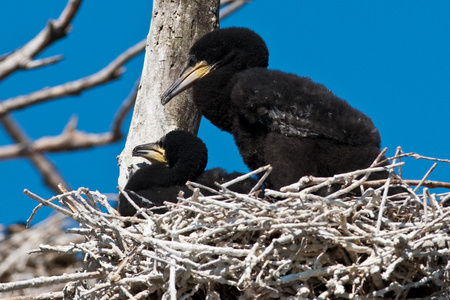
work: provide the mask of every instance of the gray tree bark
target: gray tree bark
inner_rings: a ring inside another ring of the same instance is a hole
[[[120,187],[124,187],[132,171],[136,168],[136,164],[142,162],[142,158],[131,157],[132,150],[136,145],[156,141],[170,131],[177,128],[197,133],[201,117],[192,101],[192,95],[190,90],[184,92],[164,107],[160,104],[160,98],[162,94],[180,74],[187,60],[189,48],[200,37],[219,26],[219,0],[154,0],[150,30],[147,39],[145,59],[139,89],[125,146],[118,158],[120,173],[118,182]]]

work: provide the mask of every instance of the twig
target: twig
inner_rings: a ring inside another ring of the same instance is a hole
[[[393,173],[393,171],[390,171],[388,177],[383,193],[382,199],[378,213],[378,216],[376,226],[376,234],[379,234],[381,226],[382,218],[384,211],[386,203],[388,193],[389,189],[390,181],[392,177]]]
[[[305,189],[306,192],[315,191],[334,183],[345,183],[351,178],[357,177],[369,173],[381,172],[388,171],[403,165],[405,163],[398,163],[394,164],[380,167],[370,167],[366,169],[353,171],[346,173],[338,174],[331,177],[317,177],[309,176],[305,179],[301,178],[298,182],[281,188],[280,191],[284,192],[293,191],[298,191],[302,188],[304,188],[305,181],[310,182],[309,186],[314,185],[314,186]]]
[[[54,199],[46,200],[33,193],[26,189],[23,192],[24,194],[37,201],[41,204],[45,206],[47,206],[61,213],[66,216],[75,220],[79,219],[75,216],[77,215],[67,209],[65,209],[59,206],[52,203],[53,200],[54,202]]]
[[[39,277],[27,280],[19,281],[8,283],[0,283],[0,292],[4,292],[32,287],[35,287],[54,284],[63,283],[80,280],[100,278],[105,275],[98,271],[93,271],[95,272],[81,273],[67,274],[59,276],[45,277]]]
[[[253,176],[254,175],[264,172],[269,171],[272,169],[270,165],[266,165],[268,166],[261,167],[255,170],[243,175],[239,176],[232,180],[227,182],[227,183],[222,184],[223,187],[227,187],[232,185],[238,182],[240,182]],[[250,192],[251,194],[253,191],[254,188],[255,190],[260,187],[259,182],[258,183]]]
[[[38,151],[32,151],[29,156],[32,163],[40,174],[46,185],[56,192],[60,191],[57,185],[62,184],[66,186],[68,185],[62,176],[56,168],[45,156],[42,152]],[[5,129],[15,142],[20,144],[25,145],[26,148],[30,147],[31,142],[25,132],[21,129],[19,125],[11,116],[7,115],[0,115],[0,121]]]
[[[345,267],[341,266],[331,266],[329,267],[328,267],[317,269],[307,271],[294,274],[286,275],[281,278],[281,282],[282,284],[286,284],[295,281],[302,280],[306,280],[312,277],[317,277],[322,276],[329,275],[336,271],[337,270],[341,269],[345,269]]]
[[[29,64],[32,59],[57,40],[65,36],[69,29],[69,25],[73,18],[76,14],[82,1],[80,0],[69,0],[64,10],[56,21],[49,21],[44,29],[30,41],[20,48],[6,56],[0,63],[0,81],[15,71],[22,68],[26,68],[27,64]]]
[[[170,266],[169,286],[168,292],[171,300],[175,300],[177,299],[176,280],[176,269],[174,266]]]
[[[145,40],[142,40],[125,51],[105,67],[92,75],[54,87],[44,89],[24,96],[20,96],[8,99],[2,102],[0,106],[0,115],[16,110],[47,101],[52,99],[66,97],[72,95],[77,95],[86,90],[108,82],[119,77],[123,71],[122,66],[131,59],[143,51],[145,47]]]
[[[420,155],[416,153],[412,152],[408,153],[406,153],[395,156],[394,158],[411,157],[412,157],[419,160],[421,159],[425,160],[429,160],[439,162],[450,163],[450,159],[442,159],[430,157]]]
[[[62,134],[52,137],[43,137],[33,142],[23,143],[18,143],[14,145],[0,147],[0,159],[7,159],[29,155],[34,152],[56,152],[89,148],[113,143],[121,139],[122,135],[121,129],[124,118],[131,108],[135,100],[137,91],[137,85],[135,85],[129,96],[124,101],[118,110],[112,123],[110,132],[99,134],[87,133],[76,130],[76,118],[72,118],[66,126]]]
[[[5,299],[8,300],[47,300],[51,299],[52,300],[63,299],[64,295],[64,292],[60,291],[62,292],[52,292],[37,294],[22,296],[11,298]]]
[[[57,55],[50,57],[36,60],[30,61],[24,64],[23,67],[24,69],[28,69],[29,70],[52,64],[54,64],[60,61],[64,58],[62,55]]]
[[[244,5],[248,3],[251,0],[230,0],[228,1],[221,1],[221,7],[219,15],[221,20],[225,18],[234,12],[239,9]]]
[[[450,189],[450,183],[446,182],[437,181],[425,180],[405,180],[391,179],[391,184],[404,184],[412,186],[423,186],[429,188],[443,188]],[[379,180],[372,180],[364,182],[364,187],[369,187],[376,188],[385,185],[387,181],[387,179],[381,179]]]

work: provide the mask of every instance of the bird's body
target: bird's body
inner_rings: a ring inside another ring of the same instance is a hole
[[[210,170],[204,171],[207,163],[207,150],[205,145],[199,138],[188,132],[177,130],[169,133],[158,142],[136,146],[133,151],[133,156],[142,156],[153,163],[150,165],[146,165],[137,170],[130,178],[124,189],[129,197],[140,207],[149,208],[163,206],[165,201],[172,202],[176,202],[180,191],[183,191],[186,197],[192,195],[192,191],[184,184],[188,181],[194,181],[209,187],[215,187],[214,182],[223,183],[231,180],[242,174],[236,172],[232,173],[228,173],[224,170],[220,168],[215,168]],[[124,216],[132,216],[136,214],[136,210],[130,203],[122,193],[119,197],[119,213]],[[256,183],[255,179],[250,178],[231,186],[232,190],[241,193],[248,193]],[[153,210],[157,213],[162,213],[166,211],[165,207]],[[210,195],[210,192],[202,190],[202,194],[206,196]]]
[[[231,95],[234,119],[231,131],[245,163],[252,169],[271,163],[273,170],[267,186],[279,189],[283,186],[297,181],[303,175],[328,176],[369,166],[380,152],[380,136],[372,121],[365,115],[337,97],[324,86],[314,83],[311,79],[277,71],[260,68],[254,68],[235,74]]]
[[[228,28],[214,31],[204,36],[193,45],[190,51],[190,61],[185,71],[161,98],[163,104],[185,89],[193,85],[194,93],[193,99],[202,114],[221,130],[230,132],[233,136],[245,163],[253,170],[269,163],[274,169],[266,182],[266,186],[278,189],[283,186],[295,182],[304,175],[327,176],[367,167],[371,164],[380,152],[380,135],[369,117],[336,96],[324,86],[314,82],[309,78],[267,69],[268,61],[268,52],[264,41],[254,32],[245,28]]]

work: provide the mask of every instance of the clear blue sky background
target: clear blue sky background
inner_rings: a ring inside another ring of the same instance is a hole
[[[266,41],[270,52],[270,68],[310,77],[317,82],[323,83],[337,95],[372,118],[382,137],[382,146],[389,148],[388,155],[393,155],[396,147],[401,145],[406,152],[417,152],[423,155],[450,159],[450,100],[450,38],[450,1],[315,1],[287,0],[277,3],[267,0],[254,0],[242,9],[222,22],[221,27],[238,26],[248,27],[259,33]],[[19,72],[0,83],[0,101],[92,74],[106,65],[128,47],[146,37],[150,25],[151,1],[137,0],[126,2],[98,0],[84,2],[73,23],[72,33],[52,46],[39,57],[63,54],[66,58],[59,64],[36,70]],[[112,117],[120,104],[130,91],[141,72],[143,61],[142,55],[127,64],[127,72],[120,80],[89,91],[79,96],[56,100],[12,113],[31,138],[59,134],[73,114],[79,117],[78,129],[95,133],[109,130]],[[47,154],[74,189],[83,186],[106,193],[116,193],[118,170],[116,158],[125,141],[111,146],[69,153]],[[16,0],[3,2],[0,6],[0,54],[16,49],[31,39],[42,29],[49,18],[57,18],[67,1],[42,0],[34,1]],[[9,223],[27,219],[37,202],[23,195],[22,190],[26,188],[45,198],[53,196],[52,192],[43,185],[37,173],[27,160],[16,159],[8,161],[0,161],[0,223]],[[232,138],[203,121],[198,135],[206,142],[210,157],[208,167],[222,166],[230,170],[246,171]],[[420,179],[432,163],[408,160],[403,174],[409,179]],[[440,163],[430,178],[435,180],[450,181],[450,166]],[[0,128],[0,146],[13,143]],[[47,209],[40,212],[34,222],[41,220],[51,212]],[[124,125],[124,133],[128,130],[131,113]]]

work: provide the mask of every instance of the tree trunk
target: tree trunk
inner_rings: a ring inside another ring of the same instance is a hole
[[[200,37],[218,27],[219,0],[198,0],[192,1],[154,0],[150,31],[147,39],[145,59],[139,88],[127,140],[124,148],[118,159],[120,169],[119,186],[124,187],[136,164],[142,162],[142,158],[132,157],[132,150],[136,145],[156,141],[170,131],[177,128],[197,133],[201,117],[192,101],[192,91],[188,90],[178,96],[176,100],[163,107],[160,102],[161,95],[181,73],[187,60],[189,48]]]

